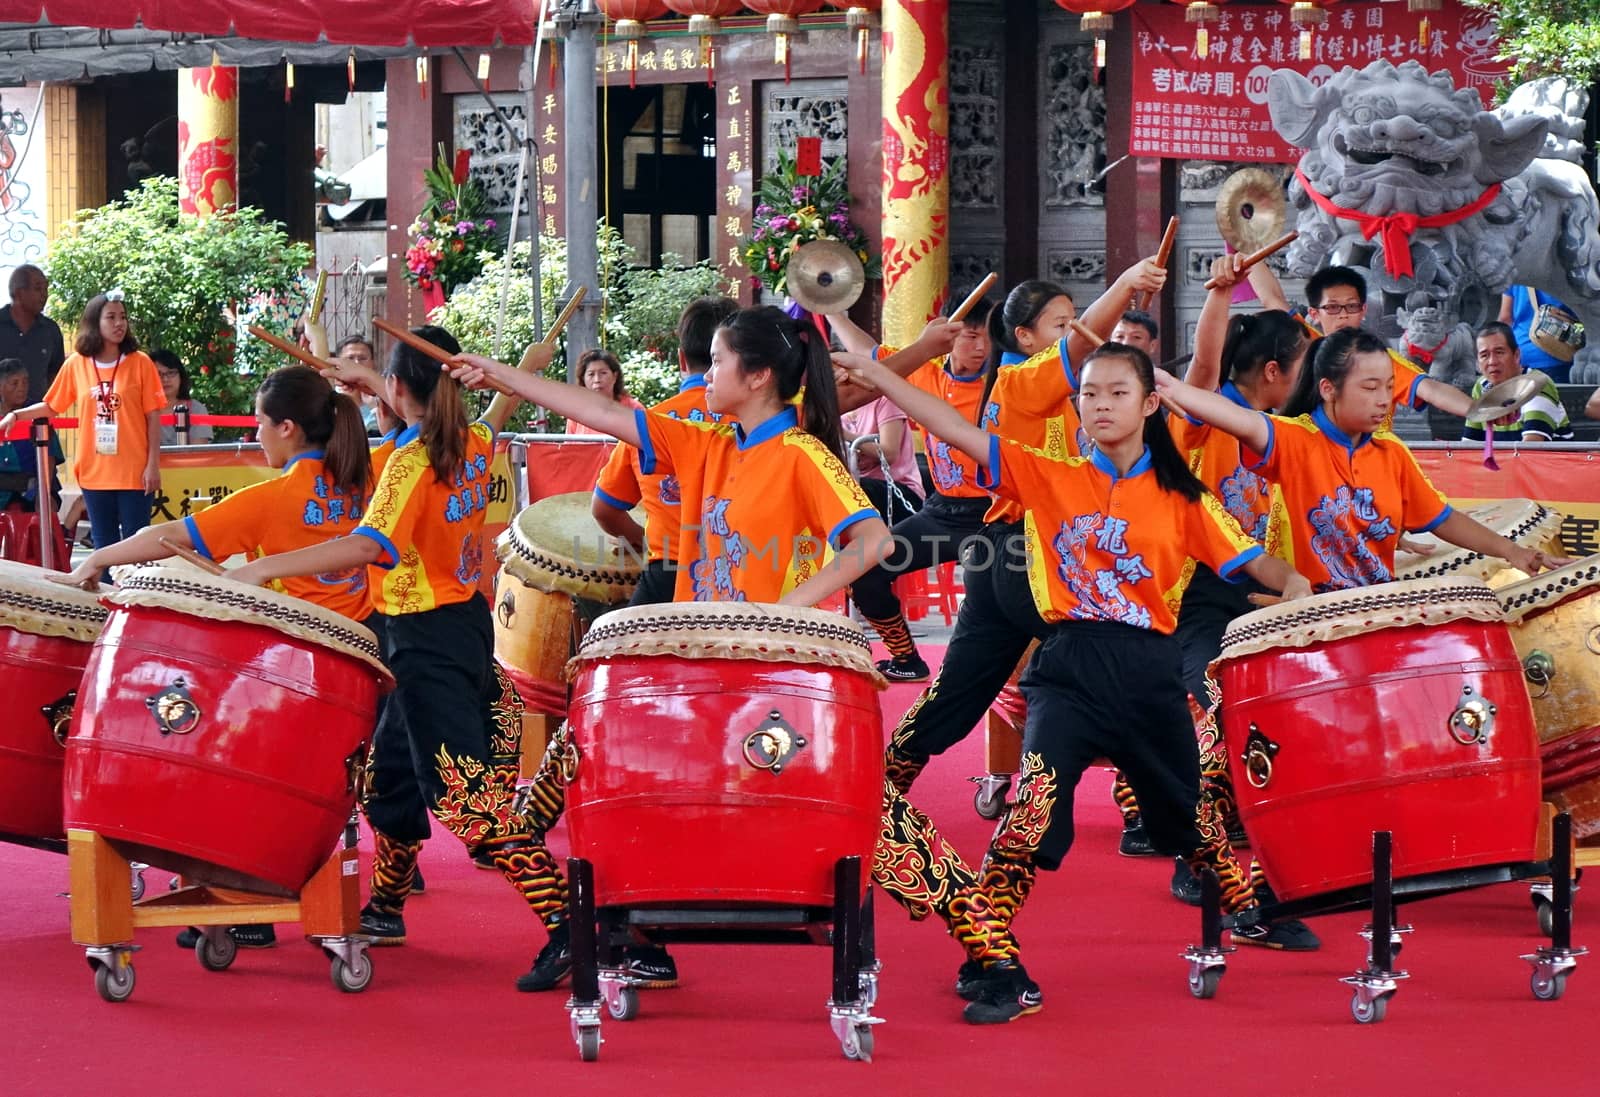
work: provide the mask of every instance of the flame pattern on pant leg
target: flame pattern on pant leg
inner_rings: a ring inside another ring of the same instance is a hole
[[[989,897],[992,908],[1003,920],[1007,931],[1029,896],[1036,878],[1036,865],[1031,855],[1016,855],[992,850],[986,858],[981,871],[981,885]]]
[[[1119,768],[1115,773],[1112,789],[1112,797],[1122,815],[1124,828],[1130,828],[1140,823],[1140,812],[1136,797],[1131,786]]]
[[[486,843],[484,847],[490,854],[496,866],[517,891],[548,931],[566,920],[568,904],[567,884],[554,858],[542,842],[523,836],[515,839]]]
[[[1031,751],[1024,754],[1019,774],[1015,800],[997,825],[991,844],[992,853],[1031,859],[1038,849],[1051,822],[1057,797],[1058,778],[1054,768],[1046,769],[1041,754]]]
[[[520,777],[524,706],[523,701],[514,684],[496,661],[492,665],[498,689],[496,699],[490,706],[490,758],[495,782],[509,793],[514,794]]]
[[[950,902],[959,890],[976,886],[976,876],[957,851],[946,843],[926,815],[902,796],[886,777],[884,789],[884,803],[879,839],[874,853],[873,879],[888,895],[905,908],[915,921],[936,913],[947,922]]]
[[[893,658],[899,660],[909,658],[917,653],[916,644],[910,633],[906,619],[903,612],[884,619],[866,618],[867,624],[874,630]]]
[[[1184,858],[1197,875],[1201,867],[1210,867],[1217,874],[1220,885],[1223,911],[1232,914],[1259,905],[1249,874],[1241,867],[1227,834],[1227,807],[1231,802],[1231,785],[1227,786],[1226,796],[1217,795],[1206,771],[1220,765],[1226,776],[1226,753],[1216,718],[1216,707],[1203,711],[1191,700],[1191,715],[1194,719],[1202,772],[1202,789],[1197,805],[1196,827],[1204,843],[1202,847]]]
[[[902,797],[908,794],[911,787],[929,761],[928,757],[922,757],[901,753],[893,743],[886,749],[884,762],[886,779]]]
[[[445,744],[438,748],[434,762],[443,790],[432,806],[433,813],[444,826],[473,849],[493,840],[527,836],[527,822],[515,814],[513,807],[513,793],[502,788],[495,779],[493,770],[483,759],[471,756],[455,757]]]
[[[414,885],[418,854],[422,846],[422,842],[401,842],[375,831],[375,845],[371,877],[369,906],[376,912],[398,916],[403,913],[404,904]]]
[[[1228,768],[1226,746],[1218,720],[1220,709],[1220,693],[1213,678],[1208,677],[1206,681],[1209,704],[1203,711],[1192,697],[1190,703],[1191,715],[1195,723],[1202,775],[1201,792],[1202,799],[1210,801],[1217,817],[1226,826],[1237,825],[1237,802]]]
[[[564,810],[566,788],[572,778],[577,762],[576,748],[572,741],[570,723],[563,721],[550,738],[539,767],[523,790],[520,806],[531,830],[538,835],[548,832],[559,820]]]

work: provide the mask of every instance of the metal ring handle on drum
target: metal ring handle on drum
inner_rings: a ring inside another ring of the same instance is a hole
[[[1556,669],[1554,657],[1546,651],[1535,649],[1521,662],[1526,680],[1540,687],[1539,693],[1530,695],[1535,700],[1542,699],[1549,694],[1551,683],[1556,675]]]
[[[40,711],[47,723],[53,739],[59,747],[64,749],[71,725],[71,719],[77,694],[75,688],[56,701],[41,707]]]
[[[796,732],[792,725],[785,721],[778,710],[771,710],[763,724],[746,736],[743,742],[743,754],[746,762],[754,768],[768,771],[776,775],[781,773],[784,767],[797,752],[807,746],[807,740]]]
[[[1600,625],[1596,625],[1589,630],[1585,637],[1585,646],[1593,654],[1600,655]]]
[[[1447,721],[1447,727],[1453,739],[1463,746],[1475,746],[1486,742],[1493,733],[1498,706],[1488,699],[1476,696],[1470,684],[1462,687],[1462,698]]]
[[[158,693],[146,698],[145,703],[152,715],[162,735],[178,734],[185,735],[195,731],[203,717],[203,713],[188,691],[186,679],[181,675],[174,678],[170,685]]]
[[[1255,789],[1265,789],[1271,782],[1274,766],[1274,760],[1280,750],[1280,745],[1270,740],[1253,722],[1249,727],[1249,732],[1244,749],[1240,756],[1248,783]]]

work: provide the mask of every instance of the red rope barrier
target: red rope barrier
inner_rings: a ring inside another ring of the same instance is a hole
[[[258,425],[254,416],[205,414],[189,416],[189,426],[205,426],[254,428]],[[25,441],[30,439],[33,420],[25,422],[18,422],[0,441]],[[78,428],[80,420],[74,417],[53,417],[48,420],[51,426],[60,429]],[[177,426],[178,420],[177,415],[162,415],[159,420],[163,426]]]

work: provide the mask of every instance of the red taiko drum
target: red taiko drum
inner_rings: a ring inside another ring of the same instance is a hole
[[[1595,555],[1501,588],[1499,593],[1530,690],[1541,748],[1544,798],[1572,816],[1574,837],[1585,840],[1600,834],[1600,555]]]
[[[1229,624],[1215,671],[1222,687],[1223,725],[1241,820],[1278,898],[1290,900],[1372,883],[1371,832],[1394,832],[1394,877],[1533,860],[1540,801],[1538,744],[1521,666],[1495,593],[1479,579],[1460,578],[1402,581],[1312,597],[1248,614]]]
[[[836,859],[854,854],[870,865],[880,828],[883,776],[879,684],[866,638],[848,618],[821,611],[740,602],[627,607],[601,617],[576,656],[566,814],[574,854],[594,861],[597,904],[624,905],[833,904]]]
[[[0,839],[60,848],[65,839],[61,793],[65,743],[78,687],[95,638],[100,634],[107,615],[95,595],[47,580],[44,569],[0,560],[0,694],[7,715],[0,722]]]
[[[66,758],[66,827],[91,830],[118,843],[129,856],[182,874],[193,882],[294,896],[330,855],[354,804],[373,728],[379,692],[389,683],[372,632],[345,617],[298,599],[189,570],[151,566],[130,572],[106,598],[113,608],[87,666]]]

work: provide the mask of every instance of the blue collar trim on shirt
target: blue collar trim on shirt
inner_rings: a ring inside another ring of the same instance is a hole
[[[680,383],[679,392],[682,393],[697,388],[705,388],[707,383],[705,376],[702,372],[701,374],[691,374],[685,377]]]
[[[798,426],[797,409],[789,405],[747,433],[740,425],[735,425],[736,443],[739,450],[746,450],[781,434],[785,431]]]
[[[400,432],[395,440],[396,449],[401,448],[416,440],[420,434],[420,420],[418,423],[407,427]]]
[[[323,460],[325,454],[323,450],[318,449],[316,450],[308,450],[297,454],[286,462],[283,467],[280,474],[285,474],[298,462],[303,459]]]
[[[1219,393],[1239,406],[1248,410],[1256,410],[1232,381],[1223,381],[1219,389]]]
[[[1126,474],[1120,473],[1110,459],[1103,451],[1096,449],[1090,454],[1091,463],[1098,469],[1110,477],[1113,481],[1132,478],[1150,471],[1152,466],[1151,456],[1147,446],[1139,459]]]
[[[1028,356],[1015,352],[1006,351],[1001,354],[1000,364],[1003,366],[1023,363],[1028,360]]]
[[[987,372],[981,368],[976,374],[959,374],[953,371],[947,358],[943,369],[947,376],[953,381],[966,384],[979,382],[983,381]]]
[[[1327,417],[1322,407],[1319,406],[1312,411],[1312,417],[1320,432],[1352,454],[1362,446],[1372,441],[1371,434],[1362,434],[1354,441]]]

